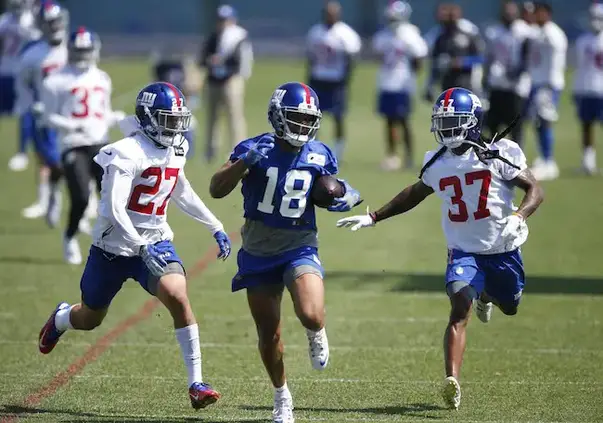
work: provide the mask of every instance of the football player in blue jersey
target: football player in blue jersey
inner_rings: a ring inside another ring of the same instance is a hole
[[[325,328],[323,269],[318,256],[317,232],[314,203],[311,194],[315,180],[324,175],[335,175],[338,170],[337,161],[329,147],[315,139],[322,117],[318,97],[313,89],[302,83],[292,82],[281,85],[276,89],[269,103],[268,119],[274,130],[243,141],[236,146],[228,162],[211,178],[210,193],[215,198],[222,198],[232,192],[242,179],[245,221],[242,231],[242,247],[238,254],[238,272],[232,282],[232,291],[246,289],[251,313],[255,321],[258,333],[260,354],[275,389],[273,421],[289,423],[294,421],[292,399],[286,383],[283,359],[283,347],[280,337],[280,312],[282,295],[286,285],[291,295],[297,317],[306,329],[312,366],[319,371],[326,368],[330,356]],[[361,202],[360,194],[345,181],[339,180],[344,188],[344,195],[334,200],[327,210],[339,212],[350,210]]]

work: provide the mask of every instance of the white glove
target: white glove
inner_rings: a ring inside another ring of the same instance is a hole
[[[121,121],[126,118],[127,114],[123,111],[119,110],[115,111],[115,109],[112,113],[113,122],[117,123]]]
[[[34,116],[39,118],[39,117],[43,116],[43,115],[45,111],[45,107],[43,103],[39,102],[35,102],[33,105],[32,104],[31,111]]]
[[[167,263],[155,246],[151,244],[147,245],[140,246],[139,254],[145,264],[150,272],[152,274],[157,277],[163,276],[165,266],[167,266]]]
[[[356,231],[364,227],[373,227],[376,223],[373,218],[369,213],[369,209],[367,207],[367,213],[364,215],[358,215],[345,218],[338,220],[336,226],[339,227],[351,227],[351,231]]]
[[[505,227],[503,229],[500,236],[505,239],[505,243],[508,251],[512,251],[522,245],[527,239],[529,231],[527,224],[522,216],[516,213],[513,213],[504,220]]]

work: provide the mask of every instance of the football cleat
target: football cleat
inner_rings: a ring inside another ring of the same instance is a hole
[[[51,352],[54,348],[58,342],[61,336],[64,332],[60,331],[56,328],[55,321],[55,317],[58,311],[67,308],[71,306],[67,303],[63,302],[58,304],[56,308],[53,312],[40,332],[39,337],[39,349],[42,354],[47,354]]]
[[[323,370],[327,367],[329,359],[329,346],[325,328],[323,328],[319,331],[315,332],[307,330],[307,335],[309,343],[309,355],[313,368],[317,370]]]
[[[18,172],[26,170],[29,164],[29,160],[27,154],[23,153],[18,153],[12,157],[9,161],[8,166],[11,171]]]
[[[491,318],[493,306],[492,302],[484,302],[479,298],[474,301],[474,306],[475,312],[480,321],[484,323],[488,323]]]
[[[63,246],[64,258],[67,263],[73,265],[80,265],[82,262],[82,257],[79,244],[76,238],[64,238],[63,242]]]
[[[291,396],[285,396],[283,397],[275,398],[273,413],[273,423],[294,423],[293,408],[294,410],[293,403]]]
[[[196,410],[204,408],[216,402],[221,396],[218,392],[213,389],[210,385],[205,383],[195,382],[190,386],[189,391],[189,395],[191,402],[192,407]]]
[[[455,377],[449,375],[444,381],[442,389],[442,395],[445,402],[449,408],[457,410],[459,408],[461,400],[461,389],[459,384]]]
[[[37,219],[42,217],[46,215],[47,211],[47,207],[40,203],[35,203],[30,206],[22,210],[22,213],[21,213],[24,218],[31,219]]]
[[[395,171],[401,169],[402,165],[402,160],[397,156],[393,155],[384,158],[381,163],[381,169],[385,171]]]

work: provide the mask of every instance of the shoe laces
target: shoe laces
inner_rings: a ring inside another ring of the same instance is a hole
[[[314,357],[318,356],[322,354],[325,348],[324,330],[321,331],[314,335],[308,336],[310,348],[312,356]]]
[[[273,416],[281,419],[288,419],[292,418],[293,412],[293,405],[291,397],[286,396],[284,397],[279,397],[275,398],[274,410],[273,411]],[[285,420],[283,421],[289,421]]]

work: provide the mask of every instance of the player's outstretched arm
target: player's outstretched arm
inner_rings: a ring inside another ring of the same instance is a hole
[[[536,211],[544,199],[544,191],[543,189],[529,169],[525,169],[517,175],[511,182],[516,186],[523,190],[525,193],[524,197],[518,209],[515,213],[525,220]]]
[[[425,198],[435,191],[420,180],[414,184],[407,187],[402,191],[388,203],[375,212],[362,216],[353,216],[348,218],[340,219],[337,223],[337,227],[350,227],[354,232],[362,227],[373,226],[378,222],[389,218],[396,215],[404,213],[412,209],[422,202]]]
[[[217,199],[225,197],[235,189],[239,182],[248,172],[248,167],[242,159],[239,159],[234,162],[229,161],[222,166],[211,178],[209,190],[212,197]]]

